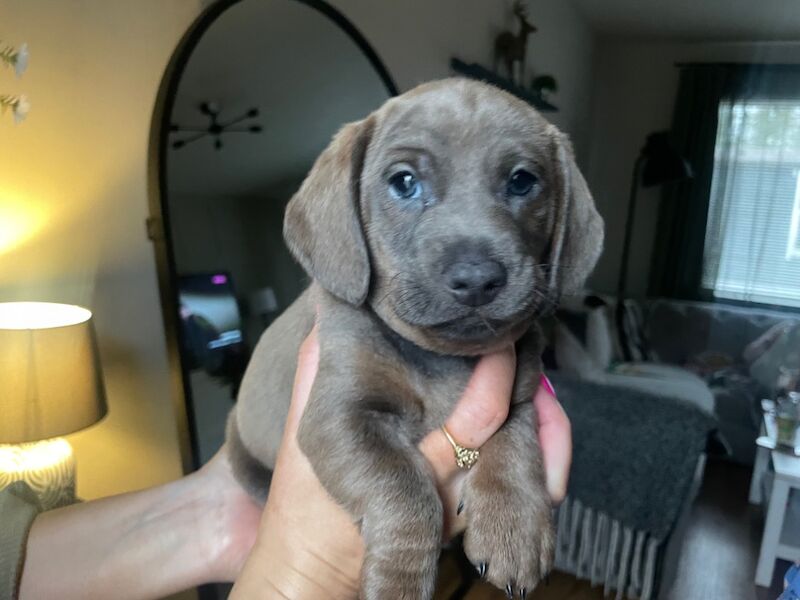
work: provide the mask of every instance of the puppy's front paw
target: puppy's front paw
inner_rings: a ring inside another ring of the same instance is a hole
[[[437,570],[438,548],[425,552],[414,550],[407,552],[391,544],[380,548],[369,548],[362,567],[361,600],[429,600],[433,595]]]
[[[522,483],[513,490],[506,486],[500,486],[496,489],[479,491],[465,487],[464,512],[467,523],[464,539],[464,548],[467,556],[478,571],[479,575],[505,591],[509,598],[517,597],[524,598],[551,570],[554,556],[555,538],[551,505],[544,489],[537,489],[534,484]]]
[[[433,595],[436,580],[438,560],[441,547],[442,507],[431,484],[430,496],[418,498],[414,503],[395,503],[392,510],[371,510],[362,521],[362,534],[366,547],[361,573],[361,600],[430,600]]]

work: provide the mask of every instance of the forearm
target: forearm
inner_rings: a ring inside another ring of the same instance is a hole
[[[216,520],[214,513],[219,504],[211,493],[205,491],[196,478],[189,477],[152,489],[71,506],[42,514],[36,518],[30,532],[20,590],[20,600],[41,598],[82,599],[100,598],[137,599],[157,598],[195,586],[214,577],[209,571],[210,545]]]

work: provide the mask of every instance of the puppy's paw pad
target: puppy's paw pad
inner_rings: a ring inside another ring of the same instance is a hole
[[[489,581],[505,592],[509,598],[517,597],[524,598],[549,572],[552,567],[555,544],[555,533],[552,521],[552,511],[548,499],[538,499],[535,494],[527,500],[503,498],[472,497],[469,502],[469,510],[466,514],[467,524],[464,540],[464,548],[468,558],[475,565],[480,577]]]

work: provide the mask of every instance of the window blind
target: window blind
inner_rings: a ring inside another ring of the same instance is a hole
[[[777,101],[773,102],[722,102],[719,109],[719,118],[704,257],[703,286],[712,291],[715,297],[800,307],[800,129],[800,102]]]

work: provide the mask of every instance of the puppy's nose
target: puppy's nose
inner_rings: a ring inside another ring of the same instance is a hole
[[[445,283],[453,297],[459,302],[466,305],[475,307],[487,304],[492,301],[506,284],[507,280],[507,270],[501,263],[491,259],[487,256],[474,256],[455,260],[444,272]]]

